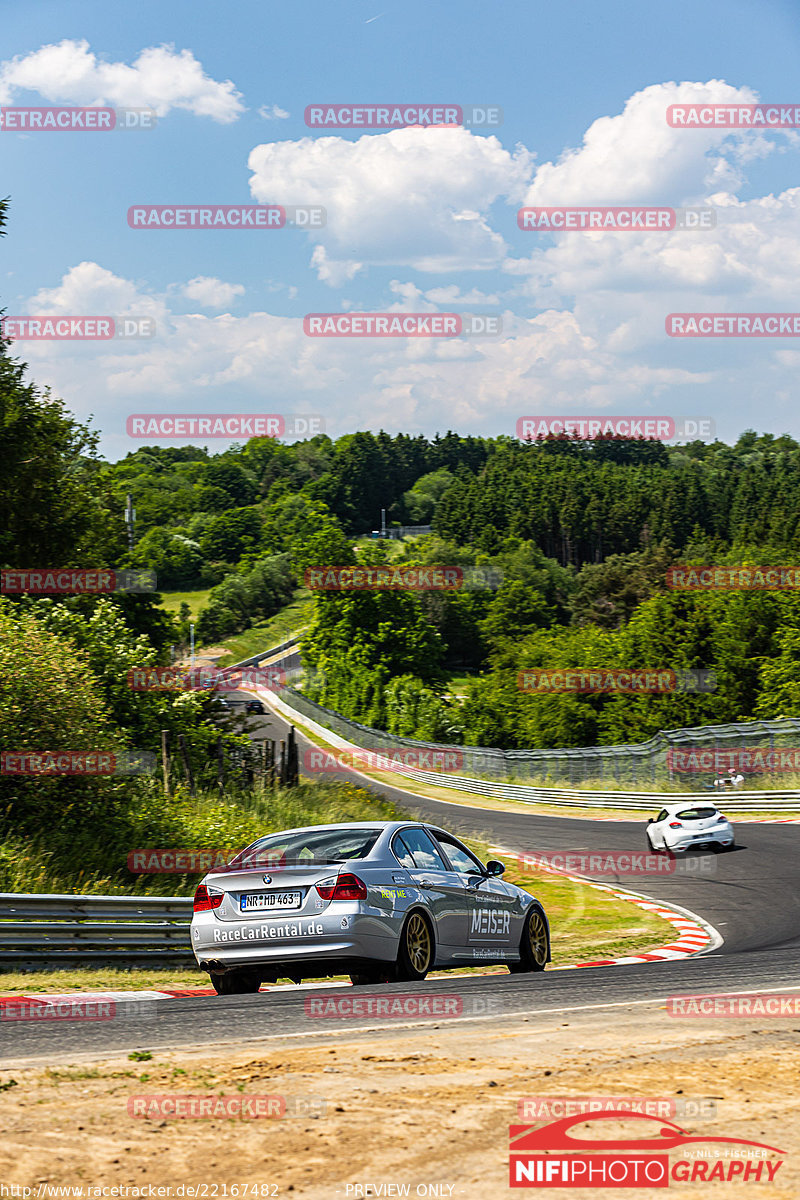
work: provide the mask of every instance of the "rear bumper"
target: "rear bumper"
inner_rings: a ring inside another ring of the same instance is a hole
[[[732,845],[734,841],[733,830],[729,827],[717,831],[713,830],[705,831],[702,836],[677,839],[673,841],[667,840],[667,847],[675,853],[682,853],[688,850],[720,845],[725,846]]]
[[[268,969],[283,965],[292,965],[304,969],[306,974],[325,974],[324,965],[360,961],[394,962],[397,955],[399,928],[395,937],[384,923],[364,914],[339,910],[334,914],[327,912],[314,916],[233,922],[221,922],[211,913],[196,914],[191,927],[192,950],[199,966],[204,970],[228,968],[262,966]],[[345,966],[338,965],[335,973],[345,972]]]
[[[338,957],[319,956],[301,961],[286,958],[267,962],[261,960],[250,962],[244,961],[240,962],[209,960],[200,964],[201,969],[216,976],[241,969],[251,970],[260,975],[263,982],[274,982],[283,976],[297,981],[321,977],[365,973],[375,966],[376,959],[362,956]],[[385,961],[387,975],[393,969],[394,959]]]

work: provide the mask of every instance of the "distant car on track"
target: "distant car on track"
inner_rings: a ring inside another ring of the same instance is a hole
[[[306,977],[347,973],[355,984],[422,980],[431,969],[506,964],[512,973],[543,970],[550,959],[550,927],[542,904],[528,892],[500,878],[505,865],[493,859],[485,865],[453,835],[428,824],[397,821],[314,826],[267,835],[241,851],[225,868],[208,874],[196,890],[190,938],[194,955],[220,995],[258,991],[260,984],[285,975],[297,982]]]
[[[256,699],[252,699],[247,701],[245,709],[246,713],[249,714],[261,715],[265,714],[265,708],[262,702]]]
[[[218,721],[233,715],[233,708],[230,702],[224,697],[215,695],[212,700],[211,709],[212,718]]]
[[[656,817],[649,820],[646,831],[648,846],[653,852],[682,853],[690,849],[709,848],[715,850],[732,850],[735,845],[734,830],[727,818],[711,803],[692,804],[678,803],[667,804]]]

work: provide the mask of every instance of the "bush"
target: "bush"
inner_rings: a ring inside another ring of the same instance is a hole
[[[293,590],[289,556],[284,554],[261,559],[249,572],[230,574],[218,585],[212,589],[208,606],[201,611],[197,625],[198,638],[207,644],[247,629],[252,624],[269,618],[293,598]]]

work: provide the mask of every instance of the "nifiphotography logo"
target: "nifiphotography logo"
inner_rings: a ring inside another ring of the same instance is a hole
[[[690,1134],[671,1121],[623,1109],[573,1115],[540,1126],[518,1125],[510,1126],[509,1179],[510,1187],[591,1188],[665,1188],[677,1183],[741,1180],[754,1183],[772,1183],[783,1162],[784,1151],[770,1145],[738,1138]],[[631,1135],[610,1138],[598,1135],[597,1122],[626,1122]]]

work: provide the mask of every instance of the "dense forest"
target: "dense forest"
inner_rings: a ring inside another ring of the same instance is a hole
[[[348,716],[404,736],[505,747],[586,745],[643,740],[660,728],[800,714],[800,601],[794,592],[670,592],[666,572],[676,562],[796,564],[800,559],[800,444],[790,437],[744,432],[735,444],[695,442],[675,447],[644,439],[551,437],[531,443],[447,433],[431,437],[365,431],[286,444],[262,437],[214,453],[198,446],[146,446],[111,464],[99,456],[97,433],[75,420],[60,401],[27,380],[26,369],[0,342],[0,566],[150,567],[163,590],[209,592],[197,621],[198,638],[208,646],[278,613],[295,596],[308,566],[387,563],[488,568],[491,584],[448,591],[317,592],[302,648],[309,694]],[[128,668],[168,662],[170,646],[186,644],[188,607],[176,619],[153,594],[101,596],[0,596],[5,662],[0,702],[8,736],[27,738],[22,714],[46,681],[21,666],[33,661],[64,700],[48,736],[75,737],[82,729],[112,745],[156,750],[161,728],[209,737],[203,698],[133,694],[123,683]],[[716,672],[717,689],[707,694],[543,696],[520,691],[517,675],[526,667],[702,668]],[[431,525],[433,533],[401,542],[365,539],[379,524],[382,508],[390,525]],[[129,546],[124,514],[128,494],[137,510],[134,544]],[[73,673],[61,691],[54,665],[62,652]]]
[[[113,465],[98,457],[95,434],[73,420],[60,404],[24,382],[22,366],[0,355],[5,454],[0,481],[3,566],[106,565],[153,568],[163,589],[212,588],[198,621],[198,636],[208,645],[276,613],[291,598],[307,566],[386,562],[400,547],[399,563],[491,567],[499,586],[444,592],[319,593],[303,647],[309,694],[344,714],[403,735],[508,747],[585,745],[641,740],[660,728],[800,713],[800,615],[794,593],[675,593],[666,588],[667,569],[673,563],[795,563],[799,556],[800,446],[791,438],[745,432],[735,445],[695,443],[673,449],[643,440],[551,438],[532,444],[446,435],[432,439],[365,432],[286,445],[264,437],[213,455],[198,447],[143,447]],[[526,666],[696,667],[717,672],[714,694],[624,697],[568,695],[546,697],[519,692],[516,676]],[[147,638],[146,661],[164,661],[168,645],[186,641],[187,627],[159,606],[157,595],[52,600],[9,597],[2,602],[10,616],[25,613],[63,628],[67,613],[122,621],[132,636]],[[377,526],[383,506],[391,523],[431,523],[434,533],[399,544],[354,539]],[[151,697],[141,700],[137,745],[151,741],[159,721],[148,716]],[[123,515],[129,492],[137,509],[136,546],[128,550]],[[468,676],[458,700],[449,687],[453,674]]]
[[[791,438],[745,432],[733,447],[719,441],[669,448],[659,442],[616,438],[550,438],[530,444],[447,434],[433,439],[365,432],[286,445],[260,438],[213,456],[197,448],[145,448],[98,470],[97,482],[121,515],[125,493],[132,492],[138,511],[138,541],[132,557],[118,546],[121,561],[156,569],[162,587],[214,586],[197,628],[206,642],[225,637],[280,609],[308,565],[387,562],[391,550],[380,541],[354,547],[353,539],[377,527],[382,506],[395,524],[431,523],[433,534],[404,543],[399,562],[493,567],[501,586],[456,592],[318,594],[304,648],[309,694],[346,715],[403,735],[508,747],[585,745],[641,740],[661,728],[799,713],[800,679],[793,654],[800,620],[792,593],[678,594],[666,588],[667,569],[673,563],[795,563],[800,552],[800,445]],[[520,693],[516,680],[522,667],[573,665],[701,668],[716,671],[717,689],[711,694],[625,697],[568,695],[547,697]],[[469,676],[457,701],[448,684],[453,674]]]

